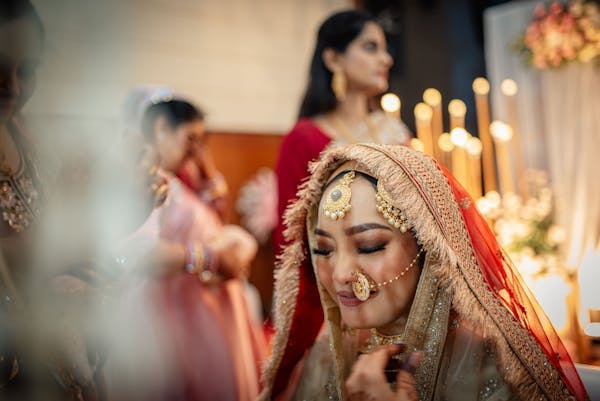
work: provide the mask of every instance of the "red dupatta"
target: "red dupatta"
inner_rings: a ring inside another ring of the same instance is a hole
[[[488,224],[476,207],[461,208],[461,212],[480,266],[481,272],[490,289],[495,293],[516,320],[532,335],[543,350],[549,360],[560,373],[569,390],[576,396],[577,400],[586,400],[587,393],[576,370],[575,366],[564,345],[556,332],[549,319],[527,286],[515,267],[503,251]],[[457,203],[466,202],[473,202],[472,198],[451,174],[448,170],[440,166],[453,192]]]

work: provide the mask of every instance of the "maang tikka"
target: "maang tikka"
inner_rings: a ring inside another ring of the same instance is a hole
[[[350,185],[353,181],[355,177],[355,171],[350,171],[342,177],[337,185],[331,190],[326,199],[323,207],[325,216],[331,218],[332,220],[343,219],[351,207],[350,201],[352,195]]]

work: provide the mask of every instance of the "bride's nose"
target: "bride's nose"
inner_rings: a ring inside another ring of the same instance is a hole
[[[340,252],[334,262],[333,276],[333,280],[340,284],[345,284],[353,281],[353,273],[358,270],[358,265],[357,260],[355,255],[352,255],[348,252]]]

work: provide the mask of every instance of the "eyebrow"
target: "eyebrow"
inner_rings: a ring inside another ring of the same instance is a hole
[[[345,229],[345,233],[348,235],[353,235],[374,229],[384,229],[389,231],[393,230],[388,226],[376,223],[367,223],[365,224],[361,224],[354,226]],[[332,235],[321,229],[315,227],[314,234],[320,236],[318,235],[327,237],[332,238]]]
[[[318,236],[323,236],[331,238],[333,237],[330,234],[323,230],[318,228],[315,228],[314,233]]]
[[[345,231],[347,235],[352,235],[374,229],[384,229],[392,232],[391,228],[385,225],[380,224],[376,223],[367,223],[365,224],[361,224],[347,228]]]

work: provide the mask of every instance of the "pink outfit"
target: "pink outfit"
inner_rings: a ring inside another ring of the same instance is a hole
[[[181,400],[192,401],[210,400],[215,401],[249,401],[256,397],[259,389],[258,382],[261,364],[266,352],[266,346],[260,324],[251,319],[247,305],[243,281],[236,279],[214,284],[205,284],[195,275],[187,273],[182,269],[181,273],[170,277],[145,280],[143,292],[152,304],[155,323],[164,332],[160,335],[165,338],[169,363],[165,363],[169,379],[166,391],[154,399],[169,401]],[[156,241],[160,238],[185,244],[191,241],[206,241],[220,232],[222,225],[215,211],[202,202],[175,177],[169,176],[169,197],[163,206],[155,210],[143,226],[139,229],[133,238]]]

